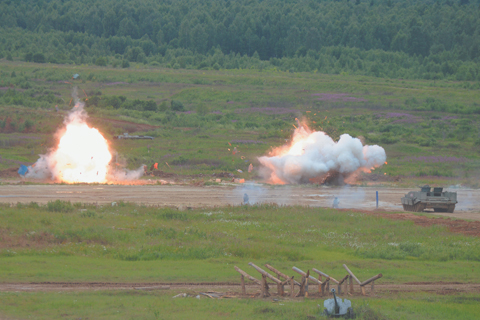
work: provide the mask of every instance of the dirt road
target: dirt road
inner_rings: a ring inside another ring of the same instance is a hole
[[[43,204],[59,199],[67,201],[103,204],[109,204],[120,201],[140,203],[145,205],[166,206],[182,208],[193,207],[209,207],[242,204],[244,193],[248,194],[250,203],[274,203],[282,205],[306,205],[316,207],[331,207],[335,195],[340,199],[340,208],[366,210],[374,210],[376,206],[376,199],[375,192],[379,190],[379,208],[385,211],[403,211],[400,200],[410,189],[360,187],[342,187],[282,186],[273,186],[258,184],[248,184],[209,186],[173,185],[68,185],[53,184],[49,185],[0,185],[0,202],[16,204],[18,202],[35,202]],[[434,213],[443,216],[480,221],[480,190],[472,189],[457,189],[459,203],[454,213]]]
[[[241,296],[241,287],[240,283],[97,283],[87,283],[50,282],[46,283],[0,283],[0,292],[46,292],[53,291],[57,292],[80,291],[115,290],[167,291],[171,289],[172,295],[178,292],[195,293],[211,291],[222,292],[228,292],[230,297],[235,296]],[[440,294],[476,293],[480,293],[480,284],[443,282],[417,282],[413,283],[393,284],[375,284],[375,295],[387,296],[401,292],[428,292]],[[254,295],[259,293],[259,285],[247,284],[246,289],[247,295]],[[314,297],[318,295],[317,286],[311,285],[309,297]],[[276,287],[272,282],[271,287],[271,294],[276,294]],[[354,295],[360,295],[360,290],[356,285]],[[367,286],[366,293],[371,296],[370,286]]]

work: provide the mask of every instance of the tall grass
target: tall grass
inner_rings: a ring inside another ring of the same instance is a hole
[[[410,221],[397,221],[379,218],[360,213],[301,207],[282,207],[271,205],[228,207],[215,210],[196,210],[185,212],[169,208],[159,209],[126,204],[116,207],[105,206],[81,208],[70,203],[58,200],[43,206],[34,204],[0,208],[0,217],[3,222],[3,230],[9,230],[10,239],[22,239],[34,245],[40,245],[38,250],[19,247],[15,249],[17,255],[42,254],[45,247],[54,248],[58,253],[79,254],[94,257],[99,256],[131,261],[138,260],[189,260],[228,257],[235,257],[243,259],[284,259],[290,261],[314,260],[318,251],[336,251],[366,259],[441,261],[480,261],[480,239],[452,234],[442,227],[434,226],[425,228],[416,226]],[[11,251],[0,249],[0,255],[11,255]]]

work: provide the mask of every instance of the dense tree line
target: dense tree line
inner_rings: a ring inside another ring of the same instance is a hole
[[[381,76],[432,78],[453,77],[462,80],[477,80],[480,76],[478,65],[480,54],[480,12],[478,0],[347,0],[339,1],[323,0],[264,0],[177,0],[173,1],[137,0],[19,0],[0,2],[0,39],[3,49],[0,54],[6,57],[19,56],[28,61],[110,64],[126,67],[128,62],[150,62],[181,67],[195,67],[242,68],[242,57],[252,58],[247,64],[256,68],[274,66],[284,70],[311,71],[317,70],[330,73],[348,72]],[[230,66],[209,60],[215,54],[233,62]],[[392,70],[399,67],[410,71],[392,75]],[[269,63],[258,64],[256,60]]]

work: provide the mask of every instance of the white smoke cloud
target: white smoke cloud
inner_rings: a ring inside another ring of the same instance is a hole
[[[107,176],[108,180],[111,181],[129,181],[136,180],[143,176],[144,172],[144,167],[142,164],[142,166],[135,170],[121,169],[114,170],[110,170]]]
[[[311,132],[307,127],[299,127],[294,134],[291,145],[281,147],[273,150],[270,156],[265,156],[258,158],[259,162],[264,166],[263,173],[270,183],[293,184],[309,182],[312,179],[316,179],[328,176],[326,175],[338,174],[340,178],[346,178],[351,174],[360,170],[369,171],[371,168],[378,167],[384,164],[386,160],[386,154],[384,149],[378,145],[368,146],[370,145],[363,146],[361,141],[346,134],[341,135],[339,141],[337,142],[323,132]]]

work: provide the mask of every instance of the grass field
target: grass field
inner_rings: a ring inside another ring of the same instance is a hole
[[[132,63],[129,69],[99,67],[25,63],[0,60],[0,171],[32,163],[57,143],[55,133],[72,107],[71,94],[75,85],[90,117],[88,121],[106,135],[117,161],[131,168],[158,162],[160,170],[181,175],[204,174],[206,183],[214,172],[228,172],[242,178],[260,180],[257,172],[245,172],[250,163],[258,167],[258,157],[289,139],[298,119],[303,119],[314,129],[325,131],[335,139],[345,132],[386,149],[388,164],[361,178],[356,184],[378,184],[409,187],[425,184],[448,186],[459,184],[478,188],[480,132],[480,112],[478,83],[445,81],[395,80],[355,76],[246,70],[172,70]],[[118,201],[118,206],[94,206],[77,203],[53,202],[44,207],[35,204],[0,207],[0,282],[239,282],[234,264],[254,275],[247,262],[261,265],[268,263],[289,274],[293,265],[305,270],[315,267],[337,277],[345,275],[342,264],[346,263],[361,280],[382,272],[381,283],[432,282],[480,283],[480,242],[478,238],[455,234],[440,226],[420,227],[412,222],[386,219],[360,212],[300,207],[248,206],[183,211],[146,207]],[[186,319],[316,319],[321,310],[319,299],[272,300],[250,299],[215,300],[190,298],[172,299],[174,291],[147,292],[124,290],[119,291],[51,292],[0,292],[0,319]],[[361,319],[477,319],[479,294],[460,293],[448,295],[419,292],[391,292],[382,296],[350,298]],[[143,141],[113,140],[113,136],[124,133],[152,135],[154,140]],[[80,80],[71,81],[73,73],[80,73]],[[0,181],[11,183],[17,177]],[[235,146],[240,153],[231,154]]]
[[[99,292],[45,293],[0,293],[2,309],[14,319],[19,318],[52,319],[206,319],[324,319],[319,313],[324,310],[316,305],[324,300],[308,299],[297,301],[281,300],[277,302],[267,301],[256,299],[227,299],[217,300],[188,298],[172,299],[173,293],[148,293],[136,291],[112,292]],[[401,294],[391,298],[371,298],[367,299],[357,298],[351,298],[352,303],[358,315],[356,319],[461,319],[472,320],[478,318],[478,296],[467,295],[443,296],[424,294]]]
[[[77,85],[80,98],[86,101],[91,123],[99,128],[111,142],[111,146],[131,169],[158,162],[162,171],[184,174],[195,174],[208,172],[245,170],[250,163],[258,165],[257,157],[263,155],[273,146],[279,146],[289,139],[297,119],[304,119],[312,128],[325,131],[335,139],[344,133],[363,138],[367,144],[378,144],[385,148],[389,164],[374,172],[384,181],[404,185],[414,185],[426,182],[452,185],[457,183],[477,187],[477,173],[480,166],[478,146],[480,144],[478,92],[469,82],[389,80],[357,76],[327,75],[312,73],[292,73],[276,71],[230,70],[208,71],[163,69],[136,64],[127,69],[84,66],[53,65],[0,61],[0,131],[1,169],[35,161],[40,153],[44,153],[55,144],[53,133],[61,124],[64,116],[72,106],[70,102],[73,86]],[[146,134],[156,137],[153,141],[111,141],[112,136],[124,132]],[[157,104],[157,111],[147,111],[138,103],[151,100]],[[82,80],[72,81],[70,75],[79,72]],[[240,151],[235,157],[230,151],[234,146]],[[242,178],[252,178],[255,174],[244,173]],[[174,102],[183,106],[172,111]],[[59,105],[60,112],[54,112],[54,105]],[[122,105],[118,97],[127,100]]]
[[[250,260],[258,265],[268,263],[288,273],[293,265],[305,270],[316,267],[338,277],[346,272],[341,265],[346,262],[361,280],[378,273],[383,273],[382,283],[400,284],[407,282],[449,282],[480,283],[480,241],[476,238],[453,234],[443,228],[415,226],[411,221],[394,221],[351,211],[272,206],[228,207],[215,210],[182,211],[145,207],[122,203],[117,207],[96,207],[57,201],[44,206],[34,205],[11,207],[3,206],[0,211],[2,246],[0,253],[0,282],[238,282],[238,275],[232,266],[236,265],[256,276],[247,265]],[[253,300],[211,301],[190,298],[171,300],[175,292],[101,291],[97,292],[44,293],[8,292],[0,293],[0,307],[4,315],[23,318],[30,314],[39,319],[91,317],[104,319],[141,317],[147,319],[165,319],[188,318],[198,313],[198,318],[256,318],[260,319],[302,317],[314,316],[318,313],[317,300],[277,302]],[[353,301],[365,319],[407,319],[413,315],[428,319],[451,319],[456,314],[462,314],[462,319],[473,319],[478,306],[477,295],[465,294],[442,296],[420,293],[389,294],[383,299],[354,297]]]

